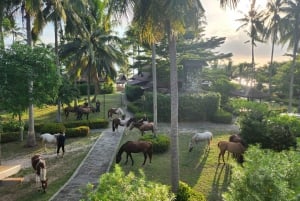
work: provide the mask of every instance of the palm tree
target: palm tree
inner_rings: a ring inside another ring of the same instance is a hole
[[[300,25],[300,1],[298,0],[289,0],[284,3],[282,10],[285,14],[286,14],[282,20],[282,24],[284,32],[281,38],[280,42],[284,43],[288,43],[288,47],[289,49],[293,49],[292,58],[292,64],[290,68],[290,78],[289,91],[289,95],[288,112],[292,112],[292,102],[293,98],[294,82],[294,74],[296,65],[296,61],[299,43]]]
[[[99,76],[106,77],[104,76],[116,77],[116,71],[113,65],[115,63],[122,65],[124,62],[124,58],[120,47],[121,41],[117,36],[113,36],[110,27],[109,20],[105,13],[105,8],[106,2],[103,2],[92,0],[89,5],[89,15],[83,14],[78,14],[83,10],[78,10],[77,13],[83,23],[77,24],[77,27],[81,27],[81,29],[75,29],[76,33],[69,32],[67,40],[68,42],[60,46],[60,56],[63,58],[68,58],[70,74],[77,75],[79,74],[87,76],[88,82],[88,86],[87,90],[88,96],[88,103],[90,104],[90,86],[92,79],[94,80],[96,89],[99,85]]]
[[[272,83],[271,79],[272,77],[273,61],[274,51],[275,44],[279,41],[282,30],[279,29],[283,26],[280,26],[281,20],[282,7],[284,2],[283,0],[270,0],[267,4],[267,12],[263,15],[265,15],[265,21],[267,21],[266,29],[264,33],[264,38],[267,39],[271,39],[272,43],[271,52],[271,57],[268,71],[269,81],[269,88],[268,92],[270,95],[272,91],[271,87]]]
[[[254,48],[256,45],[256,41],[261,42],[263,42],[262,38],[262,34],[264,31],[263,18],[263,14],[262,12],[258,12],[255,8],[255,0],[252,0],[252,2],[250,10],[247,14],[245,14],[243,18],[239,19],[236,20],[242,23],[242,25],[236,30],[239,30],[246,27],[246,28],[250,30],[246,30],[247,36],[248,34],[251,39],[251,41],[245,41],[247,42],[251,42],[251,52],[252,74],[251,72],[252,76],[251,75],[252,80],[254,79],[255,65]]]

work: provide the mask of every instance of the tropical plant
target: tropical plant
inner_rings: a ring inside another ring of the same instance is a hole
[[[284,31],[282,36],[280,42],[284,43],[288,43],[288,48],[293,50],[292,55],[292,61],[289,74],[290,78],[289,91],[289,96],[288,111],[291,112],[292,110],[293,93],[294,87],[294,76],[296,65],[297,54],[299,49],[300,31],[300,2],[297,0],[287,0],[289,1],[285,1],[285,3],[282,9],[285,15],[282,19],[282,23],[283,29]]]

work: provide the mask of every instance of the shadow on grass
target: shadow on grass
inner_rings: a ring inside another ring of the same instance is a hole
[[[222,200],[222,193],[225,192],[230,182],[231,174],[231,166],[228,164],[223,163],[219,163],[216,168],[215,172],[211,189],[210,193],[208,196],[208,200],[215,201]]]

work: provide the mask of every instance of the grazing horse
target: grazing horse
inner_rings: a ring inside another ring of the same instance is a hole
[[[64,113],[67,120],[68,117],[70,112],[77,113],[78,106],[77,108],[77,106],[75,107],[67,106],[69,107],[64,108]]]
[[[53,135],[49,133],[43,133],[45,134],[41,134],[40,137],[42,140],[42,144],[44,144],[44,149],[46,152],[46,144],[55,144],[56,146],[57,142],[57,136],[60,134],[53,134]]]
[[[156,135],[155,134],[154,124],[152,122],[148,123],[136,122],[132,122],[130,126],[129,130],[133,130],[131,129],[136,128],[140,130],[142,136],[144,135],[145,131],[152,131],[152,134]]]
[[[65,133],[59,133],[61,134],[57,135],[57,157],[59,156],[60,148],[62,149],[62,157],[64,156],[65,150]]]
[[[234,134],[229,137],[229,142],[233,142],[240,143],[246,148],[247,148],[247,145],[244,139],[238,134]],[[236,155],[234,154],[233,153],[233,158],[238,159]],[[229,156],[229,151],[228,153],[227,160]]]
[[[84,113],[86,116],[86,118],[88,121],[89,113],[94,113],[96,112],[96,108],[87,106],[88,107],[84,106],[82,107],[78,107],[77,112],[77,120],[82,120],[82,117]]]
[[[147,154],[149,157],[149,161],[151,164],[153,150],[153,146],[151,142],[145,141],[128,141],[122,145],[119,150],[116,157],[116,163],[119,163],[121,160],[122,153],[125,152],[127,153],[125,164],[127,164],[128,160],[128,155],[131,159],[132,163],[133,166],[134,162],[131,153],[138,153],[142,152],[144,155],[144,161],[142,165],[144,165],[147,159]]]
[[[234,154],[236,157],[237,161],[241,163],[243,162],[243,158],[242,154],[244,153],[246,149],[241,143],[237,142],[220,141],[218,142],[218,146],[220,150],[220,152],[218,157],[218,161],[220,164],[220,158],[222,155],[223,163],[225,163],[224,156],[225,152],[227,151]]]
[[[31,159],[31,163],[34,170],[35,170],[36,180],[36,182],[37,186],[39,182],[41,182],[41,186],[40,186],[43,190],[43,192],[46,192],[47,184],[48,178],[47,180],[46,173],[47,175],[46,163],[44,159],[39,155],[34,155]]]
[[[195,144],[197,144],[202,141],[206,141],[207,143],[207,151],[211,150],[210,149],[210,144],[212,140],[213,136],[213,134],[209,131],[204,131],[206,132],[199,133],[195,133],[192,137],[189,144],[189,152],[191,152]]]
[[[112,121],[112,131],[115,132],[115,129],[118,133],[118,126],[125,126],[124,133],[126,130],[126,128],[130,126],[131,122],[135,122],[136,120],[136,118],[134,117],[129,117],[131,118],[127,118],[123,120],[120,118],[114,118]]]
[[[113,114],[119,115],[118,116],[119,118],[123,116],[125,114],[123,110],[120,108],[110,108],[107,113],[109,119],[110,117],[110,120],[113,116]]]

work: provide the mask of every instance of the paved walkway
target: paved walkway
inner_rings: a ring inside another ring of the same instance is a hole
[[[83,196],[80,190],[85,188],[87,183],[90,183],[96,185],[99,183],[99,176],[109,171],[121,139],[122,139],[123,127],[119,127],[119,133],[113,133],[110,126],[108,129],[104,130],[91,149],[85,158],[69,180],[65,185],[61,187],[59,191],[51,197],[50,201],[76,201],[80,200]]]

